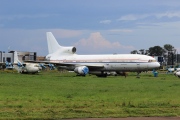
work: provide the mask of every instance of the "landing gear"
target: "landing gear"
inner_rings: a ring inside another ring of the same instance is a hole
[[[87,75],[76,74],[76,76],[80,76],[85,77]]]
[[[140,78],[140,75],[138,75],[142,72],[139,72],[141,71],[137,72],[137,77],[135,78]]]
[[[95,76],[99,77],[107,77],[107,73],[101,72],[102,73]]]
[[[108,74],[103,74],[101,75],[95,75],[98,77],[105,77],[106,79],[107,75]]]

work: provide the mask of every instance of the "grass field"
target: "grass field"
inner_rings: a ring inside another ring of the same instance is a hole
[[[50,119],[73,118],[98,118],[121,117],[144,116],[180,116],[180,79],[171,74],[159,74],[158,77],[153,77],[153,73],[142,73],[140,78],[136,78],[136,73],[130,73],[126,78],[122,76],[109,76],[106,78],[99,78],[95,76],[90,76],[82,77],[78,76],[76,77],[74,73],[61,73],[56,71],[42,72],[37,75],[33,75],[13,73],[9,73],[0,71],[0,119]]]

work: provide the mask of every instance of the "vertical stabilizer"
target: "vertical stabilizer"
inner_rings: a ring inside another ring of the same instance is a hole
[[[15,51],[14,54],[14,63],[18,65],[18,66],[22,66],[22,63],[19,61],[17,51]]]
[[[18,68],[22,67],[22,63],[19,61],[17,51],[15,51],[14,54],[14,65],[15,63],[14,67],[19,73],[20,71],[20,69]]]
[[[14,51],[14,63],[18,64],[17,63],[21,61],[18,60],[18,56],[17,51]]]
[[[55,38],[51,32],[47,32],[46,35],[47,33],[47,38],[48,50],[49,54],[56,52],[61,46],[60,46]]]

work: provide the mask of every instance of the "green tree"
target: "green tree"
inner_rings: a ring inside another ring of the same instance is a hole
[[[152,56],[162,56],[164,53],[164,49],[162,47],[158,46],[153,46],[155,47],[150,47],[149,50],[149,55]]]
[[[170,44],[166,44],[164,45],[164,49],[165,51],[164,56],[166,60],[168,65],[174,65],[174,61],[176,60],[176,54],[175,56],[176,52],[176,49],[174,48],[175,47]]]
[[[140,54],[144,54],[144,49],[140,49],[139,52],[140,50]]]
[[[174,47],[173,46],[169,44],[165,44],[164,47],[165,50],[168,51],[173,51],[174,49]]]
[[[129,53],[133,54],[139,54],[137,50],[134,50]]]
[[[145,50],[145,55],[148,55],[149,54],[149,50]]]

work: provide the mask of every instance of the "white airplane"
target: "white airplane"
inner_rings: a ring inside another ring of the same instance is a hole
[[[174,75],[180,78],[180,68],[176,68],[176,71],[174,71]]]
[[[41,68],[42,69],[39,64],[35,63],[21,63],[18,58],[17,51],[15,51],[14,54],[14,62],[13,67],[20,73],[30,73],[34,74],[40,72]]]
[[[49,54],[45,57],[48,61],[48,63],[51,63],[66,69],[70,71],[73,71],[79,75],[85,76],[87,74],[94,74],[98,76],[99,77],[106,77],[108,72],[116,72],[116,73],[129,71],[129,72],[133,71],[138,73],[138,76],[141,71],[143,71],[152,70],[160,67],[160,64],[153,57],[145,55],[133,54],[113,54],[85,55],[78,55],[74,52],[76,52],[76,48],[72,46],[70,47],[66,47],[59,45],[57,41],[51,32],[47,32],[47,41]]]
[[[168,68],[167,71],[167,73],[171,73],[175,71],[175,68]]]
[[[174,75],[180,78],[180,71],[176,71],[175,70]]]

